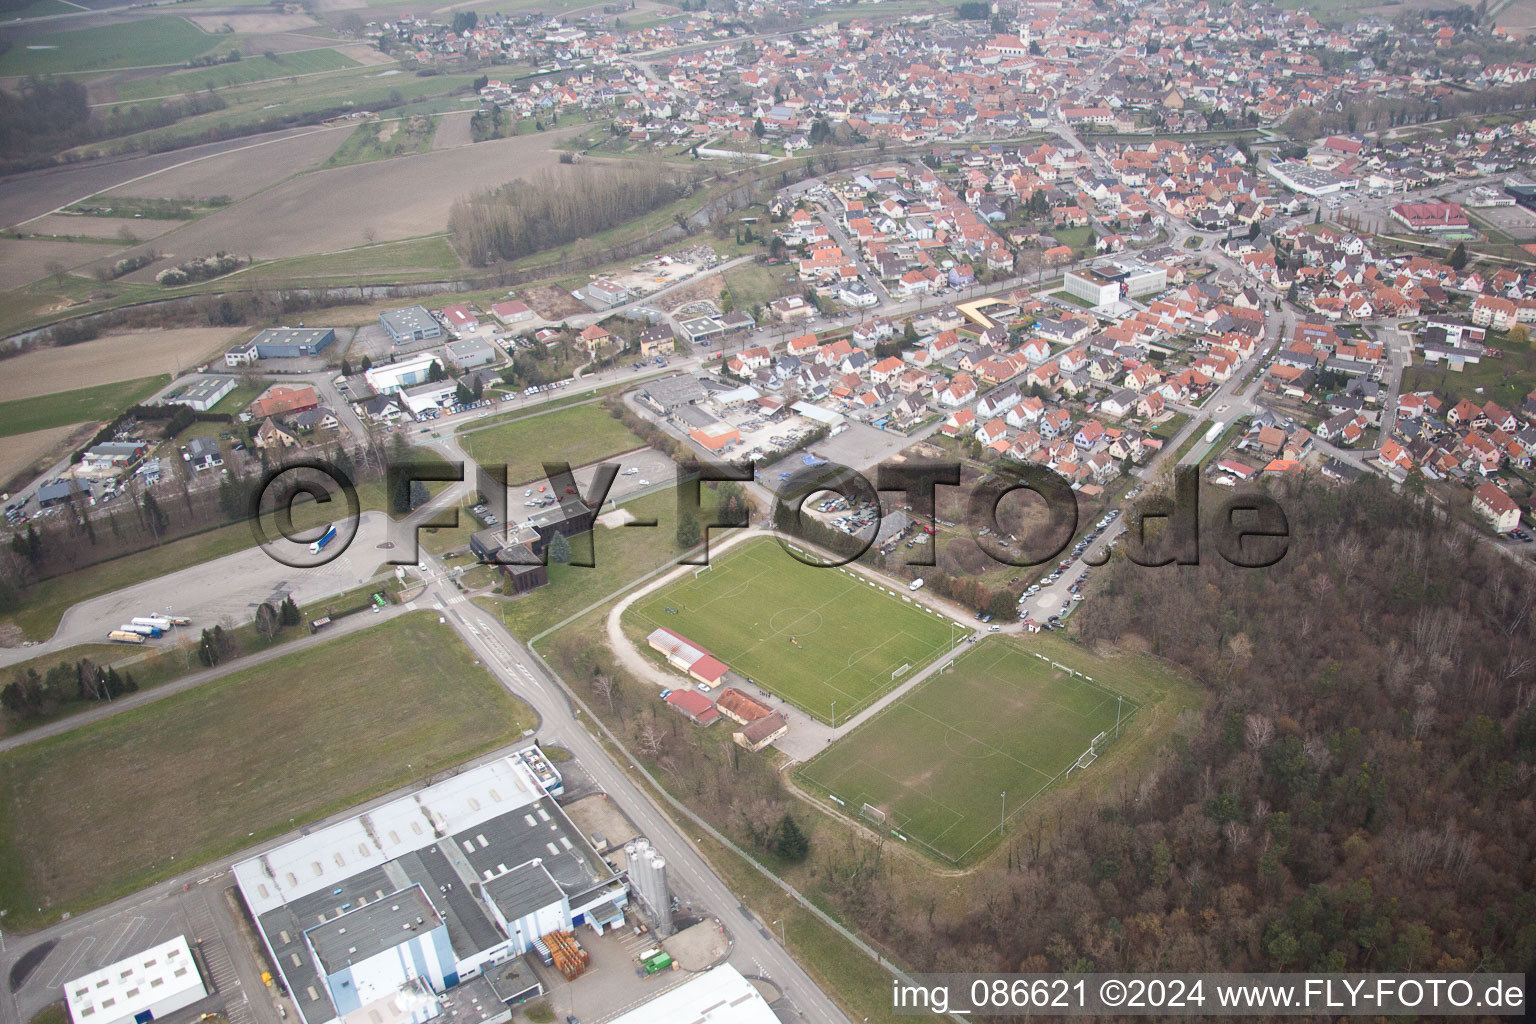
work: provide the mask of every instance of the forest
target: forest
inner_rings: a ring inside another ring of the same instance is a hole
[[[1073,627],[1073,639],[1094,648],[1148,651],[1190,676],[1207,696],[1202,710],[1183,712],[1160,752],[1135,763],[1107,762],[1081,791],[1061,794],[979,868],[958,877],[938,876],[919,858],[831,820],[798,799],[772,765],[656,706],[653,688],[633,682],[606,654],[576,635],[556,640],[550,659],[676,794],[912,969],[955,972],[1132,970],[1528,971],[1536,966],[1536,818],[1529,793],[1536,753],[1536,579],[1468,529],[1370,478],[1347,487],[1305,481],[1278,492],[1294,541],[1282,562],[1265,570],[1240,569],[1213,555],[1197,566],[1141,567],[1118,556],[1102,570]],[[788,813],[812,836],[805,865],[788,865],[761,839]]]
[[[450,211],[449,230],[468,262],[476,266],[517,259],[585,239],[691,195],[695,178],[674,166],[653,163],[619,162],[599,165],[579,164],[530,179],[517,179],[497,188],[460,199]]]

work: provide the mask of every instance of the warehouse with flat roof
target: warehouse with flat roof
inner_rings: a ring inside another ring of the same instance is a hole
[[[164,404],[173,404],[184,405],[197,411],[204,412],[208,411],[233,390],[235,383],[234,376],[198,376],[191,379],[168,395],[162,400]]]
[[[334,328],[279,327],[264,329],[248,341],[229,349],[225,354],[226,365],[233,366],[247,365],[263,359],[308,357],[318,355],[336,341]]]
[[[442,326],[425,307],[417,305],[379,313],[379,321],[391,338],[397,344],[412,341],[439,338],[442,334]]]
[[[446,995],[455,987],[529,951],[539,936],[588,924],[600,933],[622,924],[628,897],[626,883],[592,848],[521,757],[513,755],[464,771],[445,781],[298,838],[234,866],[235,878],[269,953],[305,1024],[369,1024],[376,1010],[388,1024],[419,1024],[442,1014]]]
[[[205,997],[208,993],[185,936],[177,937],[68,982],[63,987],[66,1004],[74,1024],[144,1024],[190,1005]]]

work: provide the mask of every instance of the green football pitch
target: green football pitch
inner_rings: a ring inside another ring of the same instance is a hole
[[[939,859],[956,864],[968,862],[997,842],[1003,814],[1013,819],[1039,794],[1059,781],[1103,732],[1106,743],[1115,734],[1118,711],[1121,731],[1138,706],[1103,686],[1026,648],[1024,641],[990,637],[802,767],[796,774],[813,789],[834,797],[842,809],[927,850]]]
[[[845,721],[972,632],[910,599],[900,588],[886,588],[841,568],[808,566],[780,548],[775,540],[755,540],[714,560],[710,567],[633,605],[626,615],[648,632],[661,625],[706,648],[735,672],[825,722],[832,722],[834,701],[837,722]]]

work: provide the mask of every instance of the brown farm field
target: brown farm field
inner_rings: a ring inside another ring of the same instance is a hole
[[[0,487],[4,485],[16,475],[57,449],[63,455],[66,442],[75,431],[86,431],[81,425],[72,424],[5,437],[0,449]]]
[[[177,226],[179,221],[142,218],[89,216],[76,214],[61,213],[51,214],[29,222],[25,228],[31,234],[87,236],[109,239],[120,238],[119,233],[125,229],[133,235],[135,240],[149,240]],[[134,244],[132,239],[124,244]]]
[[[122,245],[106,245],[47,240],[0,238],[0,291],[18,288],[49,276],[49,265],[55,262],[66,269],[113,254],[122,249]]]
[[[274,139],[260,138],[226,151],[195,155],[145,177],[127,180],[107,190],[107,194],[142,198],[203,199],[215,196],[225,196],[238,200],[270,187],[290,176],[319,166],[344,142],[355,126],[315,127]]]
[[[242,14],[188,15],[187,20],[212,34],[227,26],[237,34],[277,33],[315,28],[319,24],[310,16],[303,14],[254,13]]]
[[[160,236],[153,248],[181,259],[223,250],[268,259],[342,250],[374,242],[418,237],[443,232],[453,201],[466,194],[496,186],[521,176],[559,168],[555,143],[580,127],[492,141],[469,147],[351,165],[299,175]],[[142,182],[122,191],[143,196]]]
[[[0,402],[31,397],[141,377],[155,373],[169,373],[195,366],[237,341],[248,330],[223,328],[185,328],[143,331],[112,335],[65,347],[41,348],[0,362]]]

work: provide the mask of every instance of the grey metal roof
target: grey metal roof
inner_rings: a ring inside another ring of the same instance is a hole
[[[530,862],[518,866],[484,883],[485,894],[499,909],[507,922],[513,922],[560,900],[563,894],[541,863]]]
[[[361,906],[307,930],[306,934],[326,974],[334,974],[348,965],[362,962],[422,932],[431,930],[444,923],[419,885]]]

